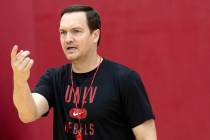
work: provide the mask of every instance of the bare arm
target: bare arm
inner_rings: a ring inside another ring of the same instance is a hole
[[[149,120],[144,122],[144,123],[133,128],[133,131],[136,138],[136,140],[157,140],[156,132],[155,123],[153,119],[151,119]]]
[[[11,53],[11,64],[13,71],[13,80],[14,84],[13,95],[13,100],[14,104],[17,109],[20,118],[22,122],[27,123],[27,122],[31,122],[39,118],[43,114],[48,111],[49,107],[47,101],[42,95],[35,93],[31,94],[31,91],[28,84],[28,80],[30,76],[30,70],[32,66],[34,61],[28,57],[30,53],[29,51],[21,51],[17,54],[18,47],[14,46]]]

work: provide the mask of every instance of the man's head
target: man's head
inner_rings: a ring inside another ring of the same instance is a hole
[[[60,27],[59,32],[60,30],[60,36],[61,44],[63,48],[66,55],[67,59],[71,60],[75,60],[82,56],[89,55],[91,55],[92,52],[96,50],[100,40],[100,33],[101,25],[100,18],[97,12],[92,8],[88,6],[82,5],[74,5],[64,9],[61,13]]]
[[[97,11],[91,7],[86,5],[74,5],[67,7],[64,9],[63,10],[61,13],[61,19],[62,17],[65,13],[80,12],[85,12],[86,14],[87,22],[89,29],[91,33],[95,30],[97,29],[101,30],[101,22],[100,17]],[[99,45],[100,39],[99,37],[98,45]]]

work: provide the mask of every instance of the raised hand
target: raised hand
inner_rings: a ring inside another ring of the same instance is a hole
[[[11,53],[11,65],[13,70],[13,74],[15,82],[27,82],[28,78],[29,80],[30,74],[30,70],[34,62],[34,60],[29,57],[30,52],[28,50],[24,51],[22,50],[18,52],[18,46],[16,45],[14,45],[12,50]]]

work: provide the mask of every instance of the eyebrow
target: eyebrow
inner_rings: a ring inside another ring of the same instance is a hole
[[[72,27],[74,28],[70,28],[70,30],[78,29],[82,30],[82,28],[80,27]],[[66,31],[66,29],[61,27],[60,26],[59,31]]]

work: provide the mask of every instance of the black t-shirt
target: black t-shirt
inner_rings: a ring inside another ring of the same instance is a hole
[[[43,95],[47,100],[50,108],[54,108],[53,139],[56,140],[74,140],[80,126],[82,127],[83,140],[134,140],[134,135],[131,129],[147,120],[154,118],[154,116],[145,90],[142,82],[138,74],[134,71],[120,64],[104,59],[101,64],[96,74],[95,79],[90,89],[88,94],[86,94],[89,88],[91,81],[96,70],[81,74],[73,72],[73,79],[74,87],[71,87],[71,64],[66,64],[61,67],[47,70],[45,74],[41,77],[33,92]],[[87,112],[87,116],[80,120],[72,116],[72,109],[80,108],[82,100],[85,95],[87,95],[86,102],[84,106]]]

